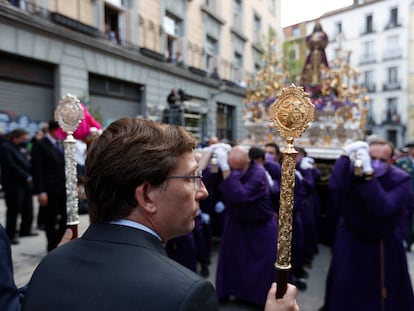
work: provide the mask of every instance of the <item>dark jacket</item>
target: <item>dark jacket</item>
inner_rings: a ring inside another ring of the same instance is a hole
[[[23,310],[29,311],[36,310],[46,311],[50,310],[69,311],[84,310],[90,311],[121,310],[125,311],[136,310],[162,311],[167,310],[218,310],[218,304],[214,289],[211,283],[202,279],[194,273],[167,257],[165,250],[160,241],[154,236],[144,231],[126,226],[110,224],[92,224],[83,236],[56,249],[47,256],[38,266],[29,284],[29,288],[24,301]]]
[[[65,163],[64,156],[52,143],[47,137],[44,137],[34,144],[31,154],[32,158],[32,167],[34,187],[34,193],[37,194],[44,192],[51,194],[60,194],[65,193]]]
[[[31,177],[31,165],[30,160],[28,156],[21,148],[21,147],[9,141],[6,141],[1,145],[0,150],[1,172],[2,170],[1,179],[1,183],[5,191],[13,191],[21,189],[25,187],[29,187],[28,178]]]
[[[21,299],[23,295],[25,288],[19,289],[16,287],[13,276],[13,268],[11,256],[11,252],[10,243],[4,228],[0,225],[0,310],[5,311],[19,311],[21,308]]]

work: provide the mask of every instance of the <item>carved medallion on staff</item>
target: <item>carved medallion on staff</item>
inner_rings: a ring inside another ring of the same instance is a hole
[[[293,84],[290,87],[282,89],[282,91],[278,98],[269,109],[270,113],[270,120],[283,138],[287,140],[300,137],[301,135],[309,125],[310,122],[314,120],[315,114],[315,108],[309,99],[308,94],[304,92],[302,87],[298,87]]]

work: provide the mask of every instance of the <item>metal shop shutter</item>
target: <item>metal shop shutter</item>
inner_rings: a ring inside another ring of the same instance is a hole
[[[103,126],[107,126],[113,121],[122,117],[134,117],[140,114],[139,102],[135,101],[118,98],[113,98],[106,96],[90,94],[90,105],[95,111],[97,108],[103,120]]]
[[[54,108],[53,101],[54,95],[54,91],[52,87],[42,86],[12,81],[6,81],[0,78],[0,110],[8,112],[17,116],[26,115],[33,121],[47,121],[53,118]]]

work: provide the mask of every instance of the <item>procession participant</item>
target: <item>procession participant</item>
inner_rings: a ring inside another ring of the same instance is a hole
[[[345,152],[335,163],[329,180],[329,188],[336,198],[341,215],[337,230],[326,288],[325,310],[331,311],[354,310],[414,310],[414,297],[404,248],[402,231],[400,226],[406,204],[411,194],[410,178],[408,174],[392,165],[393,146],[387,141],[382,139],[376,139],[368,143],[360,141],[348,145],[344,148]],[[353,160],[357,159],[362,162],[361,173]]]
[[[400,158],[396,161],[396,166],[404,170],[410,175],[411,179],[411,188],[414,194],[414,142],[411,142],[404,145],[407,150],[407,155]],[[414,241],[414,221],[413,217],[414,211],[414,199],[412,199],[412,203],[409,207],[406,212],[407,217],[405,222],[404,220],[404,226],[406,231],[405,236],[406,247],[407,251],[411,251],[411,247]]]
[[[228,164],[227,162],[227,150],[216,149],[217,158],[223,173],[224,180],[219,186],[228,214],[224,227],[217,268],[216,287],[218,298],[222,300],[234,297],[247,302],[264,306],[268,290],[275,278],[276,272],[274,264],[276,260],[277,230],[277,219],[270,196],[268,180],[263,166],[249,159],[247,151],[241,146],[234,146],[228,154]]]

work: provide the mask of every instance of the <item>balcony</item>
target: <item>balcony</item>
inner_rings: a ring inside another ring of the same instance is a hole
[[[359,86],[362,88],[365,88],[366,89],[368,93],[375,93],[376,91],[376,87],[375,83],[363,83]]]
[[[400,82],[388,82],[383,84],[383,91],[388,91],[401,90],[401,86]]]
[[[362,54],[359,58],[359,65],[369,64],[376,63],[377,61],[377,57],[375,53],[371,53],[369,54]]]
[[[389,110],[384,111],[384,114],[385,116],[382,122],[382,124],[399,124],[401,123],[401,119],[400,114],[399,115],[396,111],[392,111],[388,109]]]
[[[402,58],[402,49],[400,48],[391,48],[384,50],[383,55],[383,59],[384,61],[387,60],[399,59]]]
[[[400,23],[397,21],[390,21],[384,28],[384,30],[394,29],[402,26],[401,23]]]

